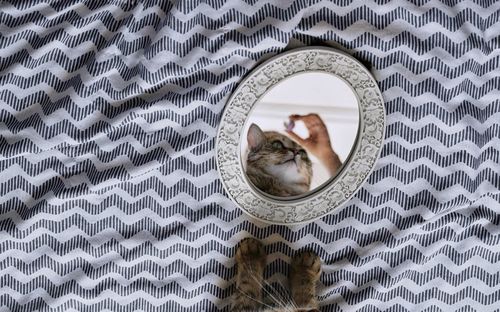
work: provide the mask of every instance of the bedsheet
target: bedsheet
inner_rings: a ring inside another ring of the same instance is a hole
[[[323,311],[493,311],[500,300],[500,191],[500,1],[421,0],[411,1],[296,0],[118,1],[46,1],[12,0],[0,2],[0,311],[228,311],[235,270],[233,256],[238,242],[249,235],[263,240],[269,255],[265,275],[276,288],[285,281],[292,253],[305,247],[318,252],[324,263],[319,292]],[[218,176],[215,159],[215,135],[226,100],[245,74],[260,62],[289,48],[306,45],[325,45],[340,49],[359,59],[373,72],[383,94],[387,115],[387,131],[381,158],[365,185],[352,200],[329,215],[307,225],[289,227],[263,224],[247,217],[227,198]]]

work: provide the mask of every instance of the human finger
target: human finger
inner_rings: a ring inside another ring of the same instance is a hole
[[[289,130],[285,130],[289,136],[299,144],[304,146],[307,145],[307,141],[303,139],[303,138],[299,136],[294,132]]]
[[[305,116],[300,115],[296,114],[293,114],[289,116],[289,119],[293,121],[302,120]]]

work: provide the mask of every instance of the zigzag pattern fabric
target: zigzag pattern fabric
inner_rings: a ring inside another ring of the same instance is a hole
[[[12,0],[0,3],[0,311],[228,311],[235,273],[233,256],[239,240],[250,235],[262,239],[269,254],[266,276],[274,286],[286,280],[291,255],[302,247],[316,251],[325,262],[319,292],[323,311],[493,311],[500,300],[500,70],[500,1],[353,1],[282,0],[146,1],[22,1]],[[329,45],[345,51],[368,65],[378,82],[387,105],[387,132],[381,158],[365,186],[348,204],[312,224],[289,227],[263,224],[246,217],[225,195],[215,165],[215,137],[224,104],[241,79],[258,63],[295,45]]]

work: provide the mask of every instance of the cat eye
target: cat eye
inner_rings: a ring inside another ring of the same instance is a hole
[[[272,143],[272,147],[276,149],[283,149],[284,147],[283,143],[279,141],[273,141]]]
[[[343,52],[325,47],[307,47],[288,51],[272,58],[261,64],[242,80],[228,101],[220,123],[217,138],[217,166],[224,189],[237,206],[250,215],[266,222],[278,224],[290,224],[308,222],[326,215],[350,199],[360,188],[374,167],[381,151],[385,129],[385,110],[382,95],[373,76],[360,62]],[[268,137],[274,138],[267,142]]]

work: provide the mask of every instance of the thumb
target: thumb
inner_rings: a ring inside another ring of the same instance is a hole
[[[290,130],[285,130],[290,137],[298,143],[303,146],[307,145],[306,141],[299,136],[297,134]]]

